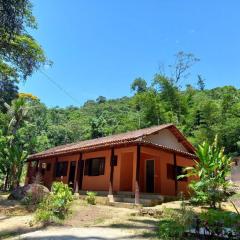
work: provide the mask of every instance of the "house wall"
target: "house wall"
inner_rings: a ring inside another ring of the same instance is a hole
[[[147,147],[142,147],[142,151],[141,172],[140,182],[141,184],[141,191],[145,192],[146,190],[146,182],[145,175],[146,163],[145,163],[147,159],[151,159],[155,160],[155,172],[154,176],[155,188],[155,193],[158,193],[162,195],[167,195],[171,196],[175,195],[175,181],[171,179],[168,179],[167,174],[167,164],[174,164],[174,157],[173,153],[164,151],[165,150],[158,150]],[[185,157],[178,155],[176,155],[176,160],[177,166],[187,167],[188,166],[194,166],[194,161]],[[191,178],[189,178],[187,182],[179,181],[178,182],[178,192],[184,192],[186,195],[188,192],[188,185],[191,180]]]
[[[176,159],[178,167],[179,166],[187,167],[194,166],[195,163],[194,162],[192,159],[185,158],[181,156],[177,156]],[[188,195],[189,192],[188,185],[189,184],[192,179],[193,181],[193,177],[189,177],[188,180],[189,181],[178,181],[178,192],[184,192]]]
[[[173,153],[162,150],[150,148],[151,147],[141,147],[140,172],[140,180],[139,182],[140,192],[146,192],[146,160],[154,160],[154,164],[155,168],[154,173],[154,192],[163,195],[167,195],[171,196],[175,195],[175,181],[167,178],[167,164],[174,164],[174,160]],[[136,173],[137,151],[137,146],[133,146],[131,147],[127,147],[115,149],[115,154],[118,158],[117,162],[117,166],[114,166],[113,189],[114,192],[123,191],[135,191]],[[109,191],[110,168],[111,148],[106,150],[87,153],[82,153],[82,160],[85,161],[86,159],[100,157],[105,157],[105,168],[104,175],[94,176],[83,175],[82,190],[97,191]],[[53,180],[58,181],[63,181],[64,183],[68,183],[70,164],[71,161],[78,161],[79,157],[79,153],[74,155],[71,155],[58,157],[58,162],[63,161],[68,161],[68,170],[67,176],[60,178],[55,178],[55,165],[56,158],[50,158],[41,160],[40,163],[47,163],[51,162],[51,170],[44,173],[43,180],[45,185],[50,187]],[[178,155],[176,155],[177,166],[193,166],[195,161]],[[190,180],[189,178],[187,183],[178,181],[178,191],[188,192],[187,186]]]
[[[101,191],[108,191],[109,187],[110,169],[110,165],[111,149],[107,150],[88,153],[84,153],[82,156],[82,159],[85,160],[91,158],[101,157],[105,157],[105,166],[104,175],[96,176],[92,176],[84,175],[83,177],[82,190]]]
[[[44,163],[48,164],[49,162],[51,165],[51,167],[49,171],[48,172],[46,168],[44,171],[46,172],[42,175],[42,180],[45,186],[47,186],[50,190],[52,182],[54,177],[53,175],[55,164],[55,159],[53,158],[49,158],[47,159],[41,160],[40,163],[40,170],[41,168],[41,164]]]
[[[145,137],[144,140],[157,144],[163,145],[166,146],[187,152],[186,148],[180,143],[170,130],[166,129],[162,130],[159,133],[150,135]]]
[[[57,163],[58,162],[62,162],[67,161],[68,163],[67,175],[62,177],[58,177],[57,179],[55,176],[55,181],[61,181],[66,184],[68,183],[68,179],[69,175],[70,165],[71,161],[78,161],[79,157],[79,154],[73,154],[75,155],[70,155],[62,156],[58,157]]]
[[[133,161],[134,153],[132,152],[125,152],[127,153],[122,153],[121,159],[121,163],[120,176],[122,176],[120,179],[120,186],[119,190],[122,191],[132,191],[132,187],[133,171]]]

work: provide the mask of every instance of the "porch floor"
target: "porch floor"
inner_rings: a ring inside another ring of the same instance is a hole
[[[140,193],[140,204],[138,205],[135,204],[135,193],[131,192],[127,192],[123,191],[119,192],[113,194],[113,202],[109,202],[108,196],[108,192],[106,191],[96,191],[97,195],[96,200],[97,198],[97,202],[114,206],[124,207],[131,208],[142,206],[146,207],[153,206],[161,204],[165,201],[165,197],[159,194],[153,193]],[[81,198],[85,198],[86,196],[87,191],[79,191],[80,197]]]

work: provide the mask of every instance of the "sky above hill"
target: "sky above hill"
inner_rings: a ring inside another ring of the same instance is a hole
[[[43,47],[49,59],[53,61],[53,67],[44,67],[24,83],[20,85],[20,92],[30,92],[38,97],[48,106],[63,106],[74,105],[79,106],[89,99],[95,99],[100,95],[110,98],[115,98],[131,95],[130,84],[137,77],[143,77],[150,84],[155,73],[159,71],[159,66],[164,64],[165,68],[174,61],[174,54],[181,50],[193,53],[201,60],[192,68],[191,75],[182,84],[190,83],[196,86],[197,74],[201,74],[206,80],[207,89],[225,85],[232,85],[240,87],[240,1],[236,0],[199,0],[195,1],[185,0],[123,0],[119,1],[101,0],[33,0],[34,7],[33,12],[37,19],[39,27],[37,31],[33,31],[33,35]]]

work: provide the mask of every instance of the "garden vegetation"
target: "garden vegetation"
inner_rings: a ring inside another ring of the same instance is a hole
[[[58,222],[65,219],[67,215],[68,216],[71,203],[73,201],[73,197],[72,192],[68,185],[61,182],[54,182],[51,189],[51,193],[45,197],[43,199],[39,204],[35,214],[36,214],[36,221],[39,222],[45,223]]]

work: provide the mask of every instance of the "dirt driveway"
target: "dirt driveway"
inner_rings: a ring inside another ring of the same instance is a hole
[[[139,226],[134,225],[130,225],[124,228],[123,226],[117,227],[108,227],[104,226],[96,227],[89,227],[75,228],[67,227],[49,228],[20,235],[17,239],[33,239],[52,240],[56,239],[63,240],[86,239],[110,239],[114,240],[127,239],[154,239],[154,235],[143,230],[148,227],[143,225]]]
[[[93,206],[86,205],[83,201],[78,200],[73,203],[72,213],[64,222],[61,226],[50,226],[43,228],[39,226],[30,227],[29,222],[33,221],[33,215],[24,213],[24,214],[17,216],[0,214],[0,239],[39,239],[43,240],[58,239],[62,240],[81,239],[132,239],[154,239],[157,220],[152,218],[136,216],[137,210],[99,205]]]

